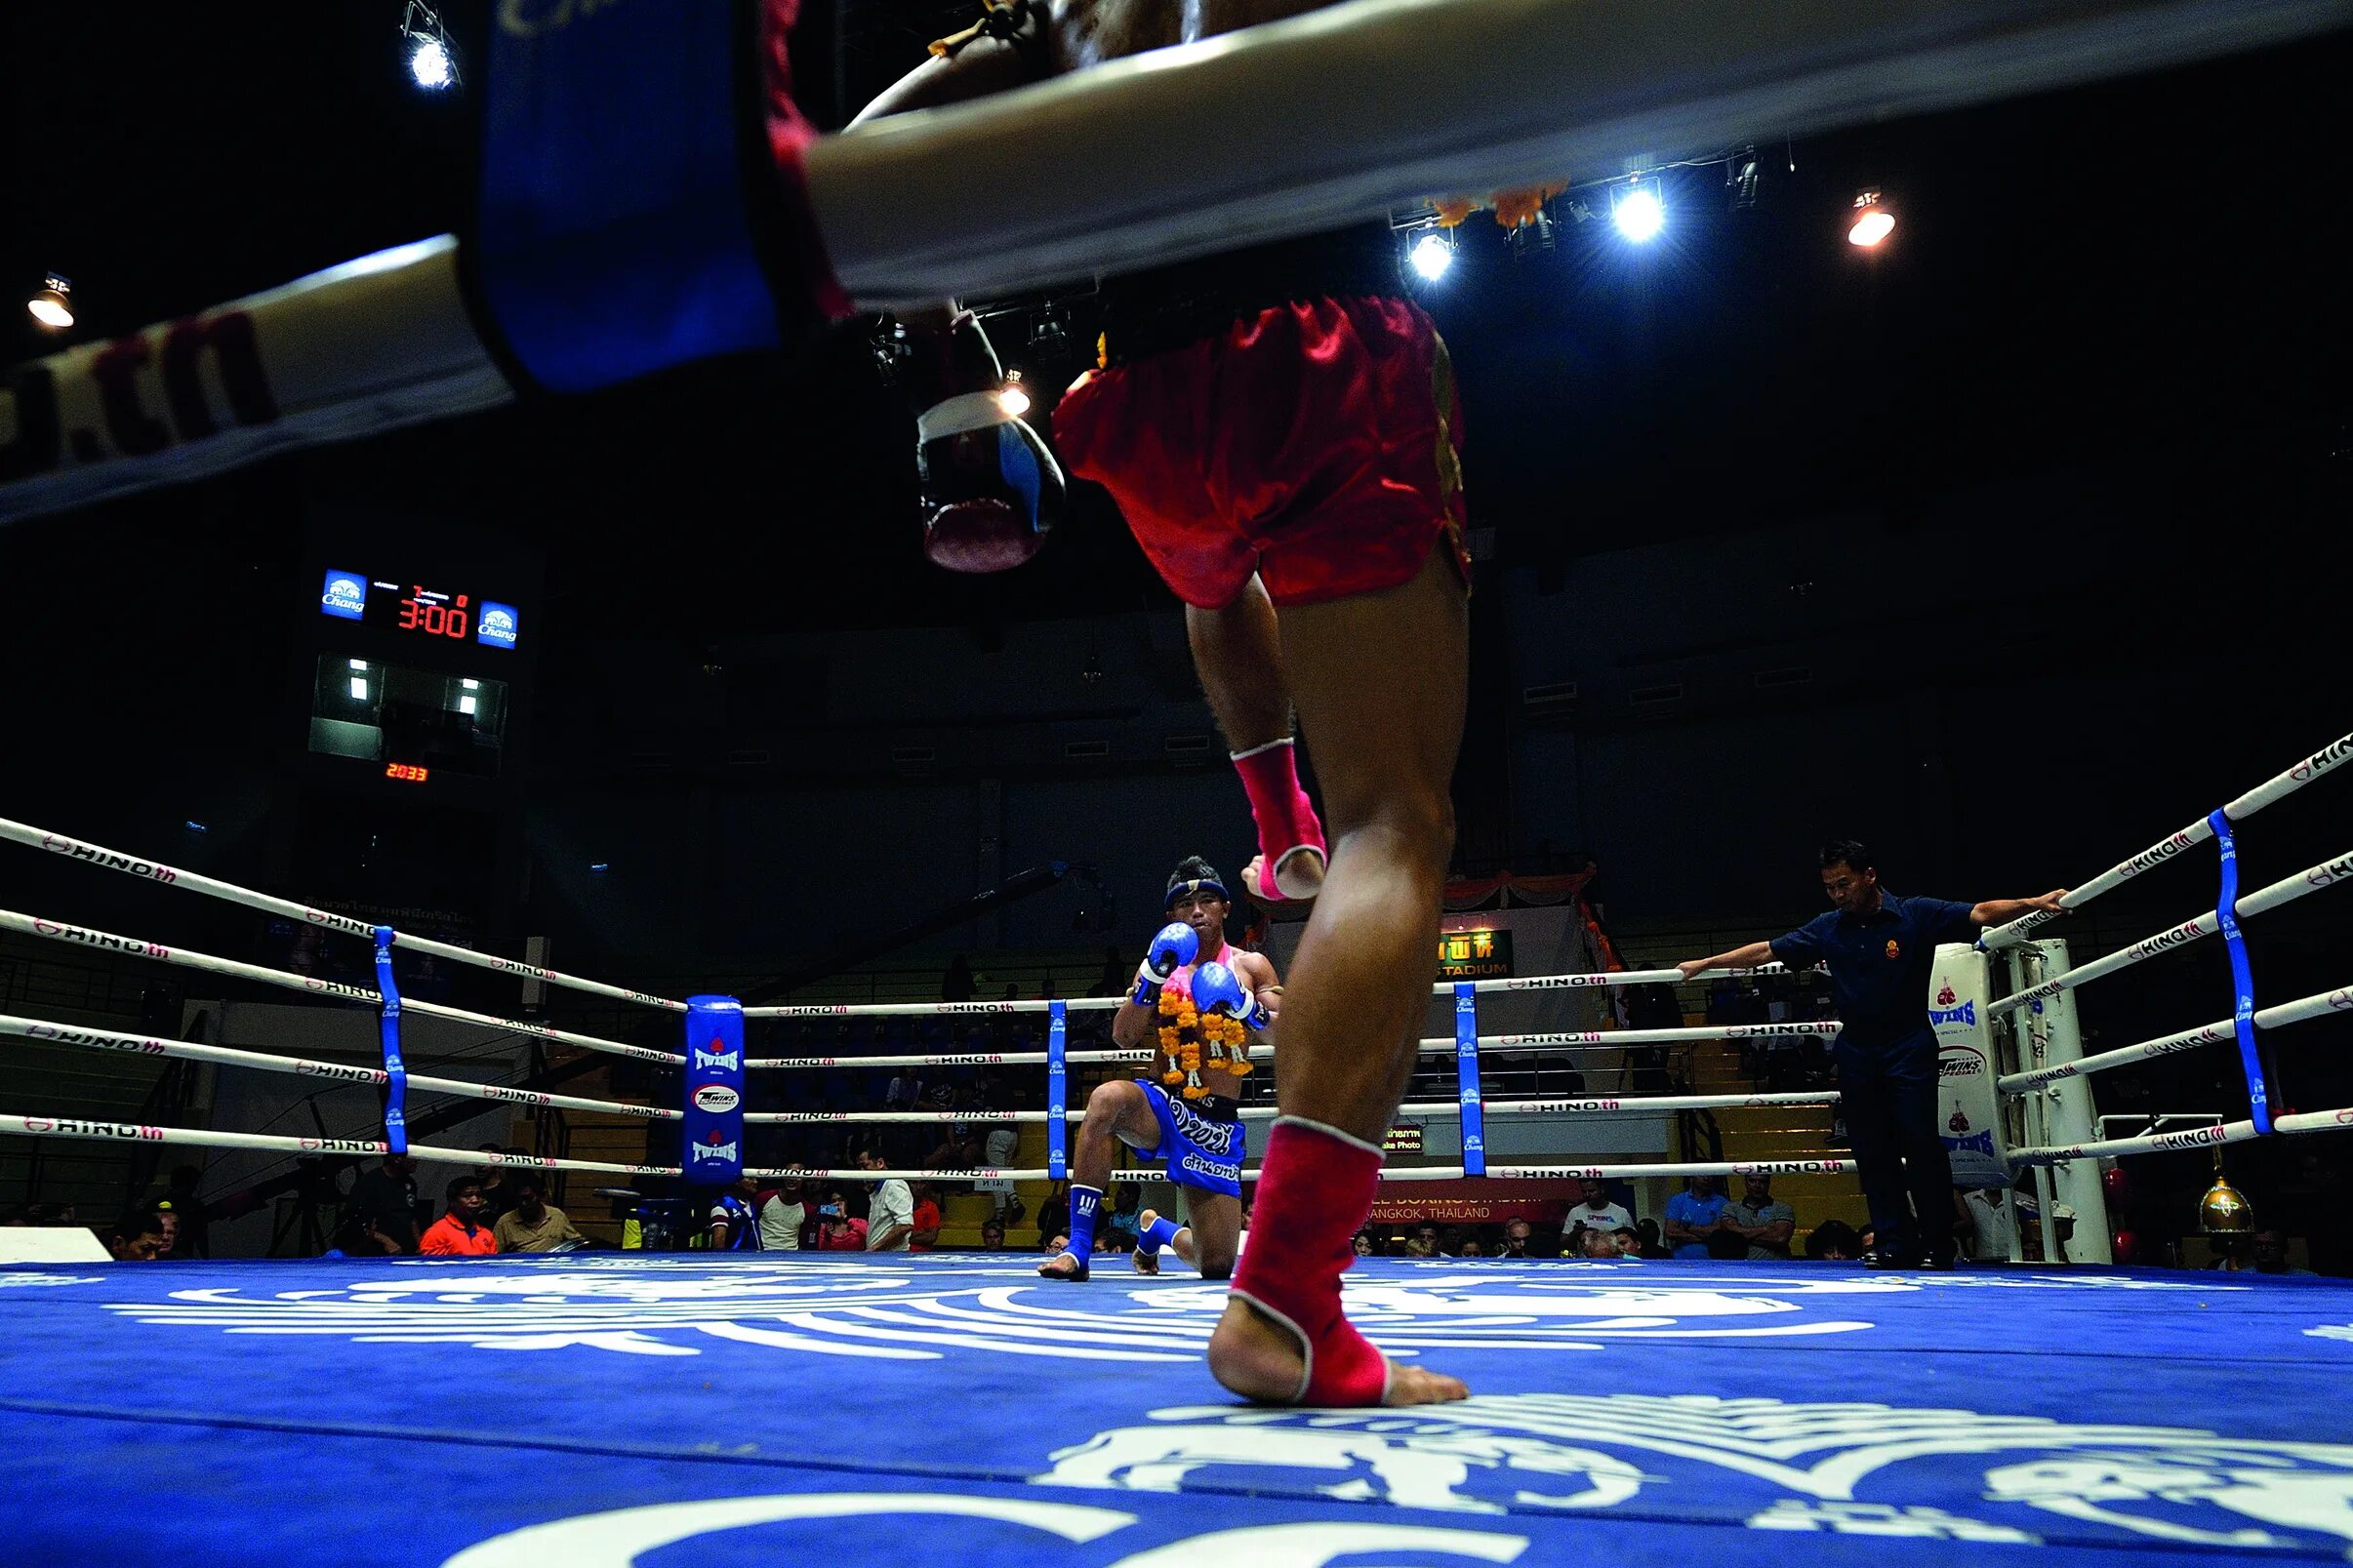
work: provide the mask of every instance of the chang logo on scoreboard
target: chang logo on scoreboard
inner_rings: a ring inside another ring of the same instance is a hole
[[[321,602],[322,613],[332,617],[356,621],[363,619],[366,593],[366,580],[359,575],[338,570],[330,570],[326,573]]]
[[[484,645],[509,650],[516,648],[519,632],[519,613],[513,606],[486,600],[480,604],[480,616],[477,625],[477,641]]]

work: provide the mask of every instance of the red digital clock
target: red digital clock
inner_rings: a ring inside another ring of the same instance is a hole
[[[425,782],[428,779],[429,771],[426,767],[420,765],[391,763],[386,765],[385,774],[386,779],[410,782]]]
[[[460,593],[453,596],[426,596],[427,591],[419,586],[413,595],[398,599],[397,629],[422,631],[429,635],[443,636],[462,641],[467,638],[471,624],[468,594]]]
[[[421,583],[375,579],[360,573],[331,569],[326,575],[320,604],[323,616],[359,623],[374,630],[406,632],[422,637],[472,643],[483,649],[513,651],[519,644],[521,613],[516,606],[474,593],[433,588]]]

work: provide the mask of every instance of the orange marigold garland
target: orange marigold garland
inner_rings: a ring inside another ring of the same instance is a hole
[[[1449,228],[1457,227],[1482,207],[1492,206],[1497,223],[1508,229],[1516,229],[1535,221],[1545,202],[1566,190],[1568,185],[1564,182],[1498,192],[1483,198],[1456,196],[1435,199],[1432,204],[1438,216],[1438,227]]]
[[[1163,1021],[1156,1029],[1159,1048],[1166,1059],[1159,1079],[1165,1085],[1183,1084],[1183,1098],[1197,1099],[1208,1093],[1198,1077],[1204,1062],[1239,1076],[1252,1070],[1247,1056],[1247,1030],[1239,1021],[1219,1013],[1201,1014],[1189,998],[1171,988],[1162,990],[1156,1009]]]

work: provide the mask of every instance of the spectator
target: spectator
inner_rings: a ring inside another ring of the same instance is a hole
[[[1704,1256],[1713,1261],[1743,1261],[1750,1256],[1750,1242],[1726,1224],[1720,1224],[1719,1227],[1707,1232],[1703,1246]]]
[[[355,1180],[344,1208],[345,1218],[370,1221],[386,1236],[398,1243],[401,1254],[415,1253],[419,1249],[417,1162],[412,1155],[385,1155],[378,1169],[364,1173]]]
[[[757,1212],[760,1251],[799,1251],[801,1230],[808,1218],[803,1182],[797,1178],[788,1178],[777,1187],[757,1200]],[[803,1168],[796,1162],[787,1168],[795,1171]]]
[[[913,1206],[910,1223],[909,1251],[926,1253],[936,1250],[942,1220],[938,1184],[918,1183],[913,1189]]]
[[[1002,1252],[1005,1248],[1005,1230],[1003,1225],[992,1218],[980,1226],[980,1249],[985,1252]]]
[[[756,1179],[744,1174],[731,1186],[716,1193],[708,1215],[708,1245],[710,1250],[731,1252],[760,1250],[761,1240],[754,1205],[758,1191]]]
[[[1370,1257],[1379,1255],[1379,1248],[1375,1239],[1368,1230],[1359,1230],[1352,1240],[1352,1250],[1356,1257]]]
[[[1617,1233],[1595,1226],[1587,1226],[1579,1233],[1581,1256],[1590,1260],[1616,1260],[1624,1255],[1615,1237]]]
[[[1515,1217],[1505,1222],[1503,1246],[1499,1256],[1511,1259],[1525,1259],[1530,1257],[1529,1243],[1533,1227],[1523,1219]]]
[[[1053,1184],[1038,1215],[1040,1239],[1059,1233],[1068,1233],[1068,1181],[1058,1181]]]
[[[958,1122],[951,1124],[943,1141],[932,1152],[925,1163],[925,1169],[939,1171],[970,1171],[980,1167],[982,1155],[981,1147],[971,1124]]]
[[[1710,1257],[1708,1238],[1718,1229],[1728,1202],[1718,1188],[1718,1179],[1708,1176],[1695,1176],[1687,1179],[1687,1190],[1671,1198],[1666,1208],[1665,1241],[1673,1248],[1672,1257],[1681,1260],[1704,1260]]]
[[[1440,1229],[1438,1250],[1440,1255],[1450,1258],[1461,1256],[1463,1233],[1459,1227],[1450,1226]]]
[[[1966,1189],[1956,1189],[1955,1232],[1961,1238],[1963,1255],[1975,1262],[2010,1262],[2014,1231],[2009,1190],[2001,1186]]]
[[[208,1227],[209,1212],[197,1193],[202,1174],[195,1165],[180,1165],[171,1172],[164,1200],[169,1201],[180,1218],[177,1237],[172,1256],[182,1258],[202,1258],[209,1255]]]
[[[342,1223],[325,1257],[357,1259],[401,1255],[402,1249],[397,1239],[386,1235],[371,1218],[353,1214]]]
[[[514,1198],[507,1184],[506,1168],[500,1162],[507,1151],[493,1142],[478,1146],[479,1151],[493,1158],[478,1169],[477,1179],[484,1203],[482,1222],[486,1225],[495,1226],[496,1221],[514,1206]]]
[[[1580,1229],[1593,1228],[1607,1232],[1634,1225],[1634,1218],[1626,1207],[1609,1200],[1605,1184],[1599,1180],[1581,1180],[1581,1201],[1569,1209],[1566,1219],[1566,1226],[1572,1237]]]
[[[1439,1231],[1435,1226],[1424,1225],[1418,1227],[1405,1243],[1403,1255],[1412,1258],[1429,1258],[1439,1255]]]
[[[1066,1250],[1070,1244],[1067,1233],[1057,1232],[1043,1238],[1041,1250],[1049,1256]]]
[[[943,978],[942,1001],[953,1003],[966,1003],[971,1001],[975,993],[975,979],[968,957],[960,952],[953,956]]]
[[[903,1065],[897,1069],[889,1081],[884,1098],[885,1109],[895,1111],[913,1111],[921,1099],[923,1085],[914,1067]]]
[[[1621,1227],[1610,1235],[1618,1257],[1629,1260],[1640,1260],[1643,1255],[1640,1233],[1632,1227]]]
[[[847,1213],[840,1192],[832,1189],[826,1195],[826,1201],[817,1206],[814,1235],[815,1250],[865,1252],[868,1235],[868,1226],[865,1220]]]
[[[1664,1260],[1672,1255],[1662,1243],[1659,1223],[1655,1220],[1646,1218],[1638,1221],[1635,1227],[1639,1238],[1639,1255],[1644,1260]]]
[[[913,1201],[906,1182],[896,1177],[877,1181],[869,1205],[866,1247],[869,1252],[906,1251],[913,1230]],[[860,1156],[860,1165],[871,1172],[887,1169],[879,1155],[870,1150]]]
[[[487,1207],[478,1176],[466,1175],[451,1180],[445,1190],[447,1209],[443,1217],[426,1230],[419,1243],[419,1252],[426,1256],[464,1257],[495,1255],[499,1249],[492,1231],[481,1222]]]
[[[1850,1262],[1860,1258],[1863,1245],[1853,1227],[1841,1220],[1831,1219],[1815,1226],[1807,1239],[1805,1254],[1809,1260]]]
[[[570,1222],[564,1211],[546,1202],[546,1179],[534,1171],[517,1171],[510,1182],[516,1205],[493,1224],[492,1232],[499,1253],[546,1253],[574,1250],[587,1245],[587,1240]]]
[[[2259,1273],[2315,1276],[2315,1270],[2292,1266],[2288,1260],[2287,1237],[2277,1226],[2266,1226],[2255,1231],[2252,1238],[2253,1270]]]
[[[179,1256],[178,1250],[181,1228],[180,1216],[172,1201],[165,1197],[149,1207],[145,1212],[152,1218],[160,1242],[156,1257],[160,1259]]]
[[[162,1237],[153,1211],[142,1211],[126,1217],[116,1225],[100,1233],[100,1238],[115,1261],[132,1262],[153,1261],[162,1255]]]
[[[1477,1235],[1465,1237],[1462,1242],[1458,1256],[1465,1258],[1479,1258],[1484,1256],[1482,1245]]]
[[[1019,1129],[1012,1123],[994,1124],[987,1136],[983,1152],[983,1162],[986,1168],[996,1170],[1013,1169],[1019,1156]],[[1013,1182],[1006,1179],[992,1179],[975,1184],[975,1192],[990,1196],[994,1202],[992,1218],[1003,1223],[1015,1223],[1021,1218],[1022,1208]]]
[[[1794,1211],[1790,1205],[1771,1196],[1768,1177],[1762,1175],[1745,1176],[1743,1199],[1726,1205],[1721,1218],[1721,1226],[1746,1242],[1745,1258],[1750,1261],[1788,1261],[1794,1228]]]
[[[1117,1242],[1117,1250],[1134,1251],[1140,1242],[1140,1207],[1141,1189],[1135,1183],[1121,1183],[1117,1188],[1111,1209],[1104,1219],[1104,1228]]]
[[[2205,1266],[2211,1269],[2225,1271],[2252,1271],[2254,1266],[2252,1234],[2226,1234],[2213,1237],[2214,1260]]]

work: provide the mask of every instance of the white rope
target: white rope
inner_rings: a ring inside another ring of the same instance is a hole
[[[2014,1165],[2048,1165],[2079,1159],[2111,1157],[2136,1153],[2188,1149],[2255,1141],[2259,1136],[2251,1120],[2239,1120],[2203,1127],[2063,1146],[2035,1146],[2012,1150],[2009,1157]],[[2298,1135],[2344,1132],[2353,1128],[2353,1106],[2336,1109],[2275,1116],[2272,1127],[2276,1134]]]
[[[1659,1163],[1590,1166],[1487,1166],[1488,1178],[1510,1180],[1602,1180],[1658,1178],[1846,1174],[1858,1169],[1852,1160],[1825,1158],[1735,1162]],[[1051,1180],[1043,1168],[987,1168],[965,1171],[893,1169],[749,1169],[744,1173],[756,1179],[853,1183],[891,1180],[943,1183]],[[1463,1166],[1385,1167],[1379,1174],[1384,1184],[1466,1180]],[[1110,1181],[1140,1183],[1163,1181],[1167,1178],[1157,1170],[1124,1167],[1110,1172]],[[1241,1171],[1238,1179],[1245,1183],[1259,1180],[1260,1170],[1252,1168]]]
[[[2203,817],[2076,888],[2059,901],[2063,912],[2071,912],[2139,874],[2212,837],[2211,821]],[[2244,821],[2353,756],[2353,735],[2345,736],[2225,805],[2223,815],[2233,823]],[[1983,933],[1978,945],[1990,951],[2011,945],[2060,915],[2037,910]]]
[[[2007,1093],[2020,1093],[2062,1078],[2086,1075],[2160,1056],[2174,1054],[2209,1044],[2234,1042],[2236,1037],[2234,1021],[2226,1018],[2163,1037],[2088,1056],[2072,1061],[2006,1075],[1997,1080],[1997,1088]],[[2252,1020],[2257,1027],[2269,1029],[2329,1015],[2353,1012],[2353,986],[2305,997],[2256,1012]]]
[[[373,943],[375,926],[353,917],[327,911],[13,821],[0,818],[0,838],[68,857],[77,862],[266,912]],[[395,945],[474,967],[674,1012],[685,1012],[687,1004],[486,954],[465,947],[395,933]]]
[[[1535,977],[1497,978],[1471,982],[1475,993],[1626,986],[1640,985],[1685,983],[1685,979],[1678,969],[1600,972]],[[1689,977],[1689,984],[1717,979],[1789,974],[1789,970],[1777,961],[1746,968],[1724,967],[1706,970]],[[1440,981],[1431,987],[1434,995],[1452,995],[1456,982]]]
[[[933,1016],[956,1017],[1049,1013],[1053,1003],[1047,1000],[1004,1000],[985,1002],[772,1005],[746,1007],[742,1015],[748,1019],[837,1019],[841,1018]],[[1068,1012],[1114,1010],[1122,1005],[1125,997],[1072,998],[1062,1002]]]
[[[0,1034],[56,1044],[214,1064],[319,1078],[334,1082],[382,1087],[390,1081],[384,1068],[325,1062],[184,1041],[166,1040],[0,1014]],[[654,1120],[683,1120],[683,1111],[412,1073],[406,1075],[408,1087],[428,1092],[545,1107],[558,1107],[619,1114]]]
[[[1795,1092],[1769,1094],[1668,1096],[1482,1101],[1487,1114],[1599,1115],[1650,1113],[1717,1108],[1830,1105],[1840,1099],[1836,1092]],[[805,1125],[873,1124],[1042,1124],[1054,1119],[1049,1111],[948,1111],[897,1112],[749,1112],[743,1118],[748,1123]],[[1394,1114],[1400,1117],[1460,1115],[1459,1102],[1401,1104]],[[1280,1113],[1274,1106],[1244,1108],[1238,1112],[1242,1120],[1269,1120]],[[1063,1119],[1071,1123],[1084,1120],[1085,1109],[1066,1109]]]
[[[382,997],[377,990],[225,959],[0,909],[0,928],[57,941],[340,999],[382,1007]],[[458,1021],[500,1031],[519,1032],[594,1051],[669,1064],[683,1064],[685,1056],[558,1029],[527,1020],[503,1019],[430,1002],[403,999],[404,1010]]]
[[[2030,1003],[2073,988],[2219,932],[2219,915],[2210,910],[2115,952],[1995,1002],[1987,1009],[1989,1017],[2001,1017]],[[2353,877],[2353,853],[2348,853],[2278,881],[2239,900],[2234,907],[2239,918],[2250,918]]]
[[[165,1145],[319,1154],[385,1155],[389,1146],[376,1140],[288,1137],[176,1128],[70,1117],[40,1117],[0,1112],[0,1134],[73,1140]],[[424,1162],[547,1170],[571,1170],[671,1177],[682,1175],[680,1168],[586,1161],[541,1156],[495,1154],[484,1151],[411,1145],[406,1152]]]
[[[884,1055],[869,1057],[747,1058],[746,1071],[899,1066],[1014,1065],[1043,1065],[1049,1063],[1049,1053],[1043,1051],[1013,1053],[915,1055]],[[1157,1054],[1150,1049],[1067,1052],[1064,1059],[1070,1065],[1148,1062]]]
[[[1763,137],[1799,136],[2054,89],[2284,40],[2345,22],[2343,7],[2324,0],[2049,0],[2023,6],[1993,0],[1781,0],[1769,6],[1726,8],[1713,0],[1600,4],[1577,0],[1385,0],[1337,7],[1194,45],[1122,60],[996,99],[874,122],[811,147],[805,173],[829,255],[848,291],[869,304],[998,293],[1191,257],[1366,220],[1439,192],[1496,190]],[[1020,145],[1055,148],[1045,167],[1004,153]]]

